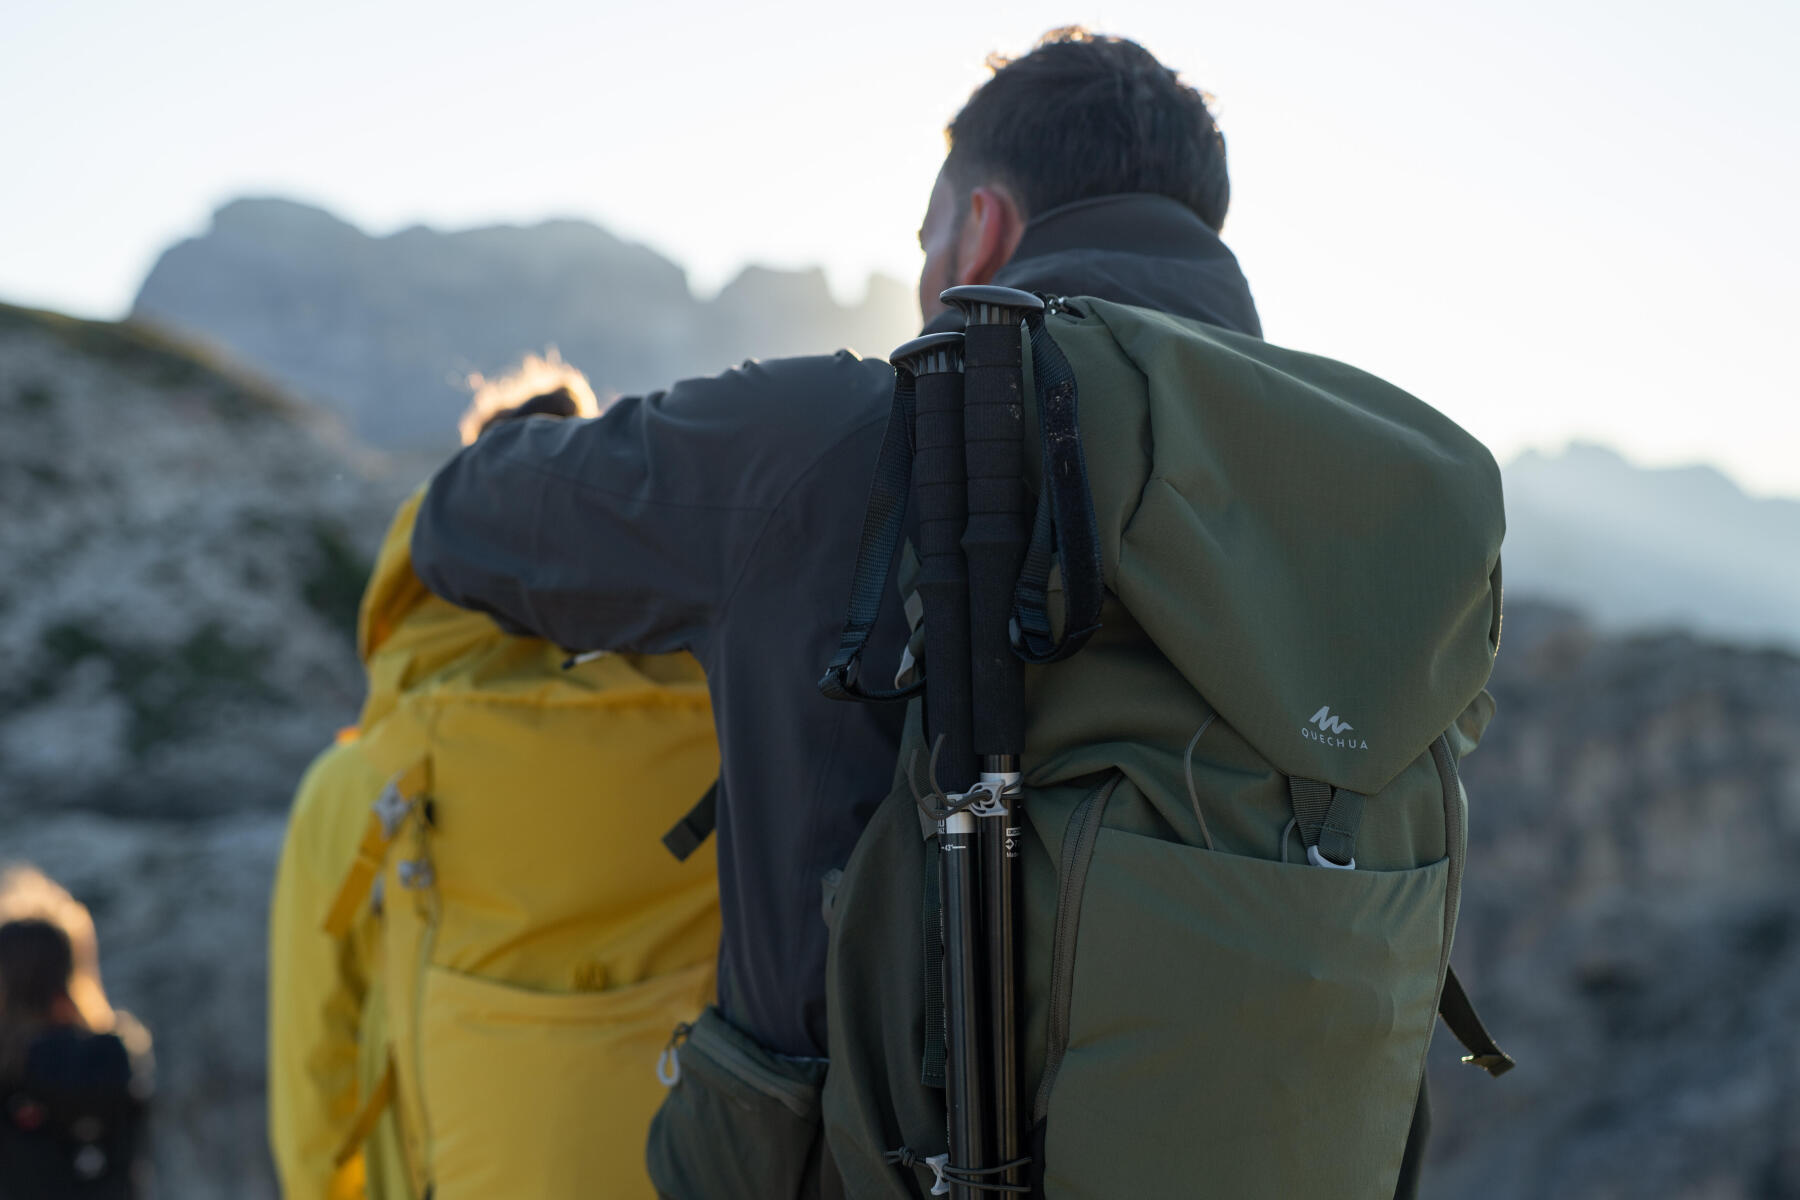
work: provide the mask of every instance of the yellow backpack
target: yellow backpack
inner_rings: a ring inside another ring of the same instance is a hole
[[[656,1062],[676,1023],[692,1020],[712,997],[719,928],[715,870],[710,846],[679,862],[658,843],[716,778],[718,759],[705,680],[692,657],[609,654],[565,668],[563,652],[540,640],[505,636],[484,616],[460,610],[430,595],[412,574],[407,548],[419,497],[414,495],[394,522],[364,602],[360,637],[371,686],[356,745],[387,783],[372,802],[361,845],[325,920],[329,932],[346,932],[378,901],[380,1000],[386,1068],[367,1086],[360,1134],[391,1104],[415,1195],[441,1200],[583,1196],[651,1197],[642,1147],[662,1094]]]

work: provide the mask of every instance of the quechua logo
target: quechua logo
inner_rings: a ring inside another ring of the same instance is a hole
[[[1303,737],[1335,748],[1368,750],[1367,740],[1352,735],[1355,727],[1339,716],[1333,715],[1329,705],[1323,705],[1299,728]]]

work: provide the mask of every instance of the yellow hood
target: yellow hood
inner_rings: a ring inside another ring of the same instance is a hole
[[[481,645],[507,637],[487,615],[461,609],[431,594],[414,572],[410,557],[410,539],[426,487],[421,486],[400,505],[386,534],[359,608],[358,651],[365,665],[369,689],[358,725],[366,731],[394,708],[401,694],[419,680],[455,661]]]

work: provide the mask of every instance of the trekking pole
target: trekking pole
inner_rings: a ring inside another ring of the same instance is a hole
[[[962,799],[975,785],[977,771],[971,725],[969,578],[961,543],[968,514],[964,459],[963,334],[946,332],[916,339],[896,349],[889,358],[896,370],[915,377],[916,417],[912,479],[917,508],[918,592],[924,607],[925,731],[934,762],[933,785],[950,803],[938,819],[940,908],[944,943],[945,1072],[949,1160],[944,1172],[952,1197],[969,1200],[971,1189],[953,1174],[988,1165],[982,1011],[975,822]]]
[[[964,433],[969,517],[963,541],[970,581],[973,741],[987,798],[971,810],[978,816],[983,890],[995,1165],[1005,1168],[998,1181],[1015,1187],[1024,1183],[1024,1121],[1019,1105],[1018,1021],[1019,881],[1017,869],[1021,831],[1015,810],[1020,796],[1020,760],[1024,744],[1024,664],[1014,651],[1009,628],[1016,584],[1027,545],[1024,451],[1022,346],[1026,316],[1045,307],[1032,293],[1004,287],[972,285],[950,288],[939,297],[964,313]]]

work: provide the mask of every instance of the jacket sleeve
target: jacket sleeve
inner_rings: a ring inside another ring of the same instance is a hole
[[[271,906],[269,948],[268,1113],[270,1142],[284,1196],[300,1200],[338,1200],[344,1180],[333,1161],[350,1134],[359,1106],[358,1064],[361,1011],[366,992],[367,965],[356,935],[341,940],[324,933],[323,922],[356,849],[370,802],[383,782],[354,742],[333,747],[314,761],[297,792],[281,854]]]
[[[790,488],[833,443],[847,418],[867,415],[850,396],[886,387],[887,365],[843,354],[752,363],[714,378],[685,381],[664,392],[619,400],[597,419],[531,417],[497,425],[448,463],[433,480],[421,508],[412,540],[413,567],[428,588],[452,603],[492,614],[508,631],[535,634],[572,650],[610,649],[650,653],[698,649],[726,606],[764,530]]]

